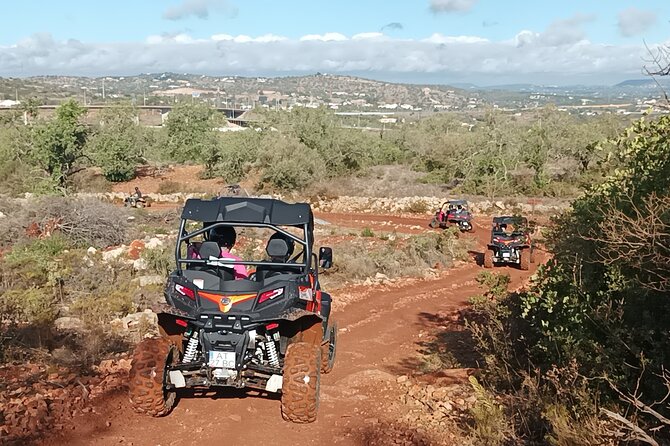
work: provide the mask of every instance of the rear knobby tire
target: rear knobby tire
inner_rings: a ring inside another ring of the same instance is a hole
[[[438,219],[437,218],[433,218],[429,224],[429,227],[434,229],[438,227],[439,225]]]
[[[134,350],[129,377],[129,392],[131,404],[135,411],[157,417],[164,416],[170,412],[175,402],[176,391],[165,391],[166,373],[166,365],[178,361],[178,351],[176,345],[163,337],[145,339],[138,344]]]
[[[283,380],[281,402],[281,410],[283,418],[287,421],[298,423],[310,423],[316,421],[319,403],[320,372],[321,364],[321,346],[303,342],[289,344],[284,360]]]
[[[530,269],[530,254],[528,249],[521,249],[519,252],[519,263],[520,269],[525,271]]]
[[[493,259],[493,251],[489,249],[484,252],[483,263],[484,268],[493,268],[494,264]]]
[[[328,339],[321,345],[321,374],[327,374],[331,372],[334,366],[336,356],[337,338],[337,325],[335,322],[333,325],[328,327],[327,332]]]

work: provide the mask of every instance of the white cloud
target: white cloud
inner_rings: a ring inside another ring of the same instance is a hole
[[[539,34],[539,38],[545,44],[549,46],[557,46],[575,44],[586,39],[586,34],[582,28],[582,26],[596,19],[594,15],[577,14],[567,19],[557,20],[550,24],[544,32]]]
[[[163,19],[174,20],[179,20],[193,16],[194,16],[200,19],[207,19],[212,11],[218,11],[226,12],[231,15],[236,15],[236,9],[229,4],[227,0],[182,0],[180,4],[171,7],[165,10],[163,14]]]
[[[477,1],[478,0],[430,0],[430,8],[432,12],[437,13],[465,12],[469,12]]]
[[[266,34],[258,37],[253,41],[258,42],[266,43],[273,42],[279,42],[284,41],[289,39],[285,37],[272,34]]]
[[[537,82],[547,78],[558,78],[567,82],[570,77],[582,79],[589,78],[598,84],[605,78],[638,76],[646,51],[643,45],[609,45],[592,43],[581,36],[567,38],[558,29],[571,28],[563,23],[563,28],[552,25],[543,32],[523,31],[508,40],[492,41],[476,36],[453,36],[434,34],[422,40],[395,39],[380,33],[363,33],[355,39],[338,33],[304,36],[298,40],[270,34],[259,36],[216,34],[206,39],[196,39],[184,33],[149,37],[143,42],[111,43],[89,43],[72,40],[56,41],[48,34],[35,34],[10,46],[0,47],[0,76],[52,74],[103,75],[169,71],[225,74],[307,72],[359,72],[439,74],[439,79],[490,79],[489,83],[500,83],[500,79],[521,78]],[[569,21],[568,25],[583,23],[583,19]]]
[[[352,36],[352,40],[383,40],[386,38],[384,34],[380,32],[367,32],[363,33],[359,33]]]
[[[316,34],[311,34],[300,37],[300,41],[325,41],[323,42],[332,41],[342,41],[347,40],[347,37],[342,34],[338,33],[330,32],[331,33],[326,33],[322,35]]]
[[[422,40],[422,42],[433,43],[437,44],[458,43],[485,43],[490,41],[488,39],[477,36],[448,36],[438,33],[434,33],[429,37]]]
[[[649,11],[640,10],[634,7],[632,7],[618,13],[618,27],[621,34],[626,37],[629,37],[641,34],[655,24],[657,17],[653,12]]]

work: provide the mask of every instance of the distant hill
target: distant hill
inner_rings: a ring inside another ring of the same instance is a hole
[[[353,107],[383,104],[409,104],[416,108],[428,109],[437,105],[456,108],[467,104],[470,94],[457,88],[443,85],[420,85],[379,81],[354,76],[323,74],[277,77],[255,77],[199,75],[167,72],[132,76],[86,77],[60,76],[38,76],[26,78],[0,78],[0,99],[7,98],[34,96],[47,101],[58,101],[65,97],[87,97],[89,101],[101,101],[104,92],[106,100],[129,99],[139,102],[147,100],[151,101],[158,96],[174,96],[186,92],[192,92],[232,104],[249,104],[263,97],[269,100],[276,98],[293,98],[303,103],[339,104],[347,102]]]
[[[655,80],[651,78],[639,79],[633,79],[624,81],[615,85],[614,88],[657,88],[658,86],[657,82],[666,87],[670,87],[670,79],[660,77]]]

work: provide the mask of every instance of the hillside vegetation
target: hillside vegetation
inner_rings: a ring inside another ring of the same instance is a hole
[[[605,162],[612,174],[586,188],[584,196],[574,201],[571,210],[558,217],[545,236],[553,258],[539,271],[529,290],[509,295],[494,280],[489,295],[499,300],[480,299],[475,303],[470,326],[487,366],[484,381],[501,405],[499,410],[482,406],[477,431],[486,444],[616,444],[628,440],[651,444],[667,444],[670,434],[670,407],[667,396],[670,391],[670,377],[667,366],[670,355],[670,268],[670,118],[664,117],[655,121],[639,120],[614,141],[614,149]]]
[[[91,165],[99,167],[108,181],[125,181],[132,179],[138,166],[147,163],[196,163],[205,165],[204,177],[222,177],[227,183],[252,178],[258,190],[304,191],[331,178],[365,174],[370,166],[399,164],[421,173],[421,182],[446,185],[456,193],[480,194],[491,198],[510,195],[573,196],[584,185],[608,173],[603,162],[611,152],[610,141],[624,126],[625,122],[613,115],[577,117],[548,106],[519,116],[491,110],[473,116],[457,114],[439,114],[417,121],[402,123],[390,130],[374,132],[342,127],[334,115],[325,109],[295,109],[290,112],[258,112],[260,118],[255,128],[240,132],[220,132],[215,130],[224,125],[223,118],[211,108],[199,103],[178,105],[162,128],[147,128],[136,125],[137,110],[129,106],[105,109],[94,126],[83,125],[84,109],[72,100],[59,106],[52,120],[42,120],[33,102],[24,106],[29,125],[24,125],[22,113],[8,114],[0,125],[0,171],[8,179],[0,187],[0,193],[65,193],[86,187],[72,175]]]

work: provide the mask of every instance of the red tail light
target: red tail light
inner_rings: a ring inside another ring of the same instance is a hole
[[[188,324],[185,320],[179,319],[175,319],[175,323],[180,326],[185,327],[189,326],[188,325]]]
[[[269,300],[273,300],[274,299],[282,296],[284,292],[284,288],[280,288],[276,289],[264,292],[259,296],[258,302],[259,304]]]
[[[194,290],[179,284],[175,284],[175,291],[180,294],[187,297],[192,300],[195,300],[195,292]]]
[[[277,323],[273,323],[266,325],[266,330],[269,331],[274,329],[278,327],[280,325]]]

